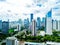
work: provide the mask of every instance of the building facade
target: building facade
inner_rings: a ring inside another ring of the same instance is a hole
[[[36,21],[34,20],[32,20],[32,36],[36,36]]]
[[[29,18],[25,19],[24,20],[24,26],[27,30],[29,26]]]
[[[52,14],[51,10],[47,13],[46,18],[46,34],[51,35],[52,35],[52,17],[51,14],[52,16],[51,12]]]
[[[7,34],[9,31],[9,22],[5,21],[3,21],[2,24],[2,33]]]
[[[16,38],[14,37],[8,37],[6,40],[6,45],[18,45],[19,44]]]
[[[2,32],[2,20],[0,20],[0,29]]]
[[[41,21],[40,17],[37,17],[37,28],[39,29],[41,25]]]
[[[33,13],[31,13],[30,16],[30,20],[32,23],[33,17]]]
[[[58,26],[57,21],[58,20],[54,20],[52,21],[53,25],[52,23],[53,27],[52,25],[54,31],[55,29],[57,32],[57,24]]]
[[[60,31],[60,20],[58,20],[58,30],[56,31]]]

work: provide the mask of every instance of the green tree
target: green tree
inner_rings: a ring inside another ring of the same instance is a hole
[[[26,28],[23,26],[21,26],[21,31],[24,29]]]

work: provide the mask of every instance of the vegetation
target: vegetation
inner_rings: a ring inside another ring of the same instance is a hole
[[[0,42],[5,39],[7,39],[5,38],[11,36],[8,34],[1,34],[0,32]]]
[[[6,45],[6,43],[2,43],[2,45]]]
[[[28,31],[27,29],[26,33],[27,35],[32,33],[30,32],[32,31]]]
[[[13,27],[12,29],[9,29],[9,34],[13,33],[14,31]]]
[[[23,26],[21,26],[21,31],[24,29],[26,28]]]
[[[30,42],[28,41],[33,42],[44,42],[49,41],[56,42],[60,42],[60,37],[55,36],[51,35],[46,35],[44,36],[25,36],[25,38],[22,37],[24,36],[16,36],[17,38],[21,40],[27,41]]]
[[[60,32],[53,31],[53,35],[49,35],[41,36],[28,36],[24,34],[26,33],[24,33],[15,37],[19,38],[18,39],[22,41],[22,40],[30,42],[44,42],[49,41],[56,42],[60,42],[60,36],[58,35]],[[25,39],[24,37],[25,35]],[[28,34],[28,33],[27,32],[27,34]]]
[[[59,36],[60,35],[60,31],[57,31],[53,30],[53,35],[55,36]]]
[[[9,35],[11,35],[11,36],[17,33],[18,33],[18,31],[14,31],[15,28],[11,28],[10,30],[9,28]]]
[[[15,35],[13,34],[19,33],[15,31],[15,33],[13,29],[9,29],[9,33],[8,34],[4,34],[0,33],[0,42],[8,37]]]

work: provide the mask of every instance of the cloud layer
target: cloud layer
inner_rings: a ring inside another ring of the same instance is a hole
[[[38,17],[42,17],[40,18],[44,17],[49,10],[54,7],[59,3],[60,3],[60,1],[58,0],[12,0],[14,1],[10,0],[0,0],[0,19],[7,20],[7,19],[14,20],[18,20],[20,18],[25,18],[29,17],[30,13],[34,13],[35,17],[34,15],[34,18]]]

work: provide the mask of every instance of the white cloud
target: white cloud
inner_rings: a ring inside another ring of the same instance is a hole
[[[40,16],[38,17],[44,17],[49,10],[53,7],[55,6],[56,2],[58,2],[58,0],[40,0],[40,2],[38,3],[39,2],[35,3],[34,4],[33,0],[12,0],[14,1],[10,0],[6,0],[5,2],[0,2],[0,18],[4,19],[8,19],[5,17],[8,17],[10,19],[16,20],[20,18],[25,18],[30,16],[27,16],[31,13],[34,13],[35,16],[34,17]],[[40,7],[36,5],[37,3],[42,5],[41,7]],[[10,12],[7,11],[10,10]],[[28,15],[23,15],[26,14]],[[37,1],[38,0],[36,0],[36,1]],[[29,6],[30,6],[30,7],[29,8]],[[16,15],[17,14],[19,15]]]

